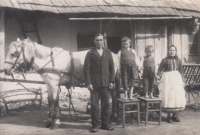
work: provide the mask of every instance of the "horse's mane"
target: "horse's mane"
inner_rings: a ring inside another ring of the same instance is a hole
[[[26,45],[28,50],[29,55],[30,54],[32,54],[34,50],[34,52],[35,56],[40,59],[43,59],[49,57],[51,53],[51,51],[56,52],[62,51],[64,49],[55,47],[53,48],[47,47],[37,43],[38,42],[35,42],[29,39],[29,42],[28,40]]]

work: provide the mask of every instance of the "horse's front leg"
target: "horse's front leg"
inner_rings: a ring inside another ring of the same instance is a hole
[[[51,100],[51,104],[52,104],[50,108],[51,113],[50,113],[51,115],[52,120],[53,118],[53,124],[52,122],[51,127],[52,131],[54,129],[56,129],[60,127],[60,121],[61,113],[59,105],[59,96],[60,90],[58,86],[58,82],[57,81],[53,81],[53,83],[52,81],[50,85],[51,89],[50,90],[52,95],[50,96],[52,97]]]
[[[48,119],[45,124],[45,128],[48,128],[52,126],[50,125],[52,125],[54,120],[53,115],[53,107],[54,109],[53,104],[53,95],[51,91],[50,87],[47,83],[46,88],[47,86],[48,100],[49,111],[49,115]]]

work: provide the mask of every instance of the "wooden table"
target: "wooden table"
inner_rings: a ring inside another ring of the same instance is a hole
[[[117,117],[119,122],[119,113],[121,110],[122,116],[122,126],[124,129],[125,125],[125,114],[130,113],[131,113],[131,120],[133,119],[132,117],[132,113],[137,113],[137,115],[138,127],[140,124],[140,100],[136,99],[130,99],[132,100],[128,99],[127,100],[120,98],[119,98],[115,101],[117,101]],[[135,105],[135,104],[137,105],[137,109],[133,109],[127,110],[124,108],[128,105]],[[122,109],[119,109],[119,105],[121,104],[122,105]]]

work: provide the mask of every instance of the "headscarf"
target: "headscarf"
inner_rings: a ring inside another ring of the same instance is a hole
[[[171,68],[172,71],[176,70],[177,66],[177,62],[176,61],[178,60],[177,51],[177,47],[173,45],[171,45],[170,47],[169,45],[168,52],[168,57],[167,58],[168,60],[171,64],[172,65],[167,68]],[[171,48],[174,47],[176,52],[175,55],[176,56],[170,56],[169,53],[170,48]]]
[[[177,51],[177,47],[175,45],[171,45],[170,47],[169,45],[168,52],[168,58],[171,59],[178,59]],[[175,56],[170,56],[169,53],[169,49],[171,48],[174,47],[176,52]]]

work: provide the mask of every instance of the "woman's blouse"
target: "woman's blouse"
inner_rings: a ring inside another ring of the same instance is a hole
[[[181,60],[177,57],[171,57],[173,58],[169,57],[167,57],[163,59],[162,60],[158,69],[158,74],[159,76],[162,72],[175,71],[179,71],[183,79],[184,79],[184,72]]]

